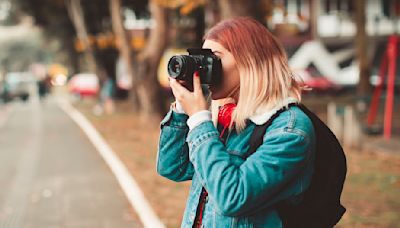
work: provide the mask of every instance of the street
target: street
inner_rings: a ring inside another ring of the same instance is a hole
[[[58,227],[119,227],[142,227],[111,171],[88,140],[86,136],[70,118],[57,106],[56,102],[50,99],[42,103],[34,99],[26,103],[18,101],[12,103],[7,107],[0,107],[0,227],[33,228]]]

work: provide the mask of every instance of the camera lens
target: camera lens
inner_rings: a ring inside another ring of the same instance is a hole
[[[196,63],[194,59],[190,56],[184,55],[180,55],[178,56],[174,56],[169,60],[168,65],[168,72],[170,76],[170,77],[181,80],[186,80],[193,75],[194,72],[196,67]]]
[[[170,63],[169,65],[170,67],[171,72],[174,74],[180,75],[179,74],[182,68],[182,63],[180,61],[179,62],[177,58],[173,58]]]

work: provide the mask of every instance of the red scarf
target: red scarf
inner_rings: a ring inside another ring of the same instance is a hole
[[[227,128],[229,128],[232,118],[232,114],[236,107],[236,104],[232,103],[227,103],[219,108],[218,117],[218,122],[223,128],[223,129],[220,135],[222,136]]]

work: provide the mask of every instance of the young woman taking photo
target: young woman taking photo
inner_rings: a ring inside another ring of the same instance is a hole
[[[203,49],[209,49],[221,59],[222,67],[220,83],[209,87],[212,103],[210,108],[203,94],[198,73],[193,76],[193,89],[189,90],[179,81],[170,77],[170,86],[177,101],[171,105],[171,110],[161,123],[161,129],[157,165],[157,173],[174,181],[193,180],[182,222],[182,227],[282,227],[282,222],[277,210],[277,204],[283,201],[291,203],[298,202],[309,185],[313,172],[313,165],[315,146],[315,135],[312,123],[299,107],[292,105],[301,101],[301,89],[289,67],[284,49],[278,41],[263,25],[252,19],[246,18],[236,18],[221,22],[209,30],[204,38]],[[250,157],[244,157],[248,150],[250,137],[256,125],[264,125],[277,111],[281,111],[264,133],[262,143]]]

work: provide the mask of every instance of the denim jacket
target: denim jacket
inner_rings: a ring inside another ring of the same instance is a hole
[[[313,168],[315,137],[311,120],[297,106],[292,106],[277,117],[266,131],[263,140],[263,144],[247,160],[242,156],[249,149],[249,140],[256,123],[248,121],[247,127],[238,134],[235,130],[231,131],[224,145],[219,138],[219,132],[211,121],[206,121],[200,124],[190,131],[186,123],[189,116],[170,111],[162,121],[157,161],[157,173],[173,181],[181,181],[192,180],[191,187],[182,222],[181,227],[192,227],[196,214],[202,187],[207,190],[208,195],[203,214],[203,227],[282,227],[282,223],[276,210],[276,204],[285,200],[291,203],[295,203],[301,200],[302,194],[308,187],[313,173]]]

